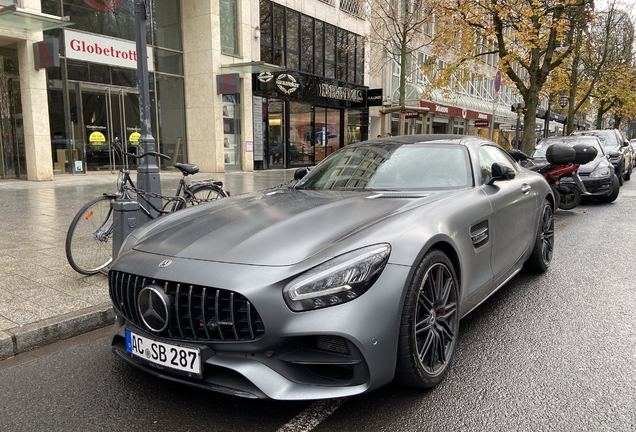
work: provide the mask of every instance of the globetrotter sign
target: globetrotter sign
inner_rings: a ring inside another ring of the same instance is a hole
[[[438,114],[447,115],[453,117],[459,117],[467,119],[471,119],[482,120],[490,121],[493,115],[479,112],[457,107],[439,104],[433,102],[425,101],[420,101],[420,106],[429,108],[429,114]]]
[[[98,35],[70,30],[64,30],[65,48],[65,54],[68,59],[72,59],[121,67],[135,69],[137,68],[137,60],[136,43],[120,39],[104,37]],[[148,70],[152,72],[154,68],[153,56],[151,47],[147,47],[148,66]]]

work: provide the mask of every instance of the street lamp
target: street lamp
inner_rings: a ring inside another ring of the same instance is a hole
[[[569,101],[568,97],[564,95],[559,98],[559,104],[562,110],[568,105]],[[567,116],[565,116],[563,130],[563,136],[567,135],[566,134]]]

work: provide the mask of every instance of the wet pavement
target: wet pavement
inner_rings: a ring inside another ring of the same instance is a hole
[[[113,319],[106,275],[83,276],[77,273],[68,264],[65,253],[65,241],[68,228],[77,211],[87,202],[105,192],[116,192],[118,173],[92,173],[85,175],[62,175],[49,182],[33,182],[22,180],[0,180],[0,360],[20,353],[110,324]],[[294,169],[250,172],[237,172],[206,174],[200,173],[187,178],[191,181],[212,178],[223,181],[225,187],[233,196],[277,185],[292,179]],[[174,195],[181,175],[177,172],[163,171],[161,175],[162,195]]]

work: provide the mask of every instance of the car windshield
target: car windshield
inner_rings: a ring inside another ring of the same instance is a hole
[[[545,158],[547,148],[555,144],[565,145],[569,146],[582,145],[591,146],[595,147],[599,155],[603,155],[604,152],[598,140],[592,137],[580,137],[575,139],[569,138],[562,138],[564,139],[555,138],[545,139],[539,142],[532,153],[532,157],[541,158]]]
[[[583,132],[579,134],[583,136],[588,135],[597,137],[601,142],[604,147],[615,147],[619,144],[616,140],[615,134],[611,131],[603,132],[598,131],[594,132]]]
[[[394,144],[381,144],[345,147],[327,158],[297,184],[297,188],[319,190],[383,190],[454,189],[472,186],[472,178],[467,149],[463,146],[455,144]]]

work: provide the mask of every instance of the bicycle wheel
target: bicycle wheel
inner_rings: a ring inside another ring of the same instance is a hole
[[[194,185],[184,192],[184,196],[185,202],[179,202],[176,207],[176,211],[188,207],[206,202],[215,200],[226,197],[229,195],[221,188],[213,184],[201,183],[203,184]]]
[[[66,240],[66,253],[67,259],[72,268],[79,273],[86,275],[95,274],[112,262],[112,235],[113,213],[111,206],[111,198],[107,196],[102,196],[87,203],[75,216],[68,230]]]

